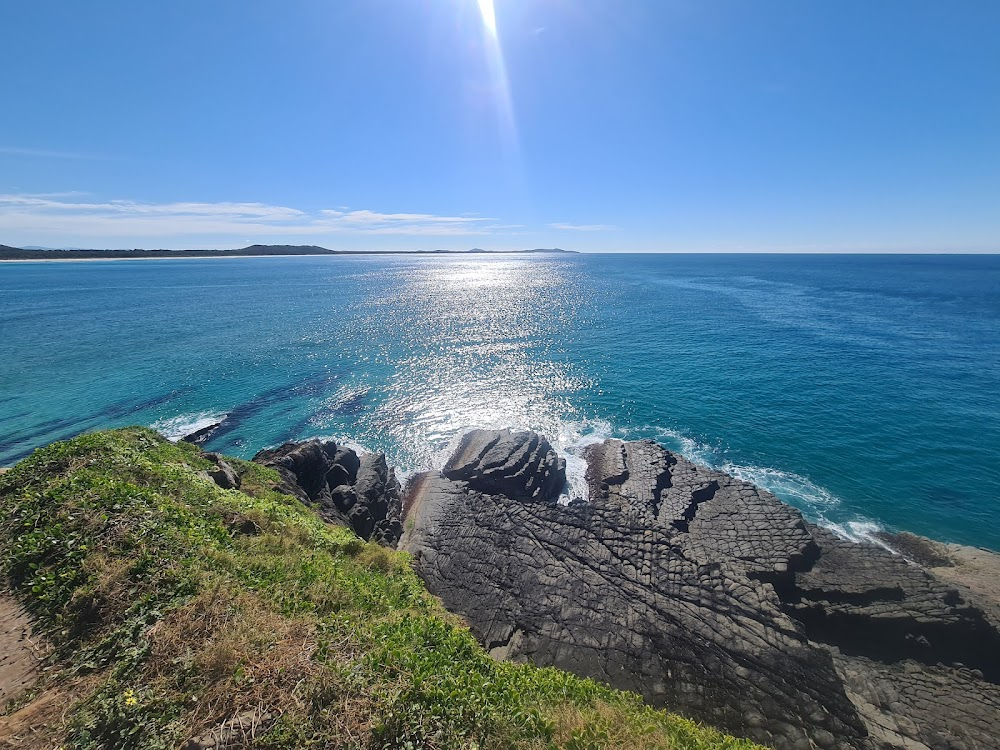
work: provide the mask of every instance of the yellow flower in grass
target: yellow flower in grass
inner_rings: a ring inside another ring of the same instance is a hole
[[[138,704],[138,700],[133,690],[129,689],[123,692],[123,696],[125,705],[130,707],[134,706]]]

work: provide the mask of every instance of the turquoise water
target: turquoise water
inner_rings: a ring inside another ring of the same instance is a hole
[[[404,473],[439,466],[456,435],[473,426],[523,426],[545,431],[569,459],[571,494],[583,494],[581,446],[606,436],[655,438],[693,458],[762,484],[804,510],[809,517],[857,538],[879,525],[1000,550],[1000,256],[715,256],[583,255],[577,256],[263,258],[0,264],[0,466],[12,463],[37,446],[90,429],[139,423],[176,435],[228,414],[209,448],[243,456],[288,439],[344,435],[363,447],[384,450]]]

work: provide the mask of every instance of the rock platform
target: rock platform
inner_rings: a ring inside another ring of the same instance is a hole
[[[647,701],[783,750],[904,748],[908,750],[996,750],[1000,745],[1000,623],[995,602],[877,545],[848,542],[806,522],[798,511],[750,483],[694,464],[652,442],[605,441],[588,449],[589,503],[558,504],[566,468],[545,438],[529,432],[475,431],[466,436],[442,472],[420,475],[410,482],[404,501],[406,527],[398,546],[412,553],[419,575],[450,610],[465,617],[479,639],[497,657],[554,666],[641,694]]]

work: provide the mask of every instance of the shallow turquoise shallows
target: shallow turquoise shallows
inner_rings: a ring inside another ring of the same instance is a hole
[[[571,495],[586,495],[581,447],[604,436],[657,439],[693,458],[758,483],[801,508],[811,518],[856,538],[882,526],[1000,550],[1000,256],[723,256],[717,255],[437,256],[260,258],[0,264],[0,465],[11,464],[37,446],[87,430],[135,423],[153,425],[172,437],[229,415],[207,447],[243,457],[281,441],[317,436],[345,437],[366,448],[385,450],[404,474],[441,465],[452,440],[475,425],[529,427],[544,431],[568,458]]]

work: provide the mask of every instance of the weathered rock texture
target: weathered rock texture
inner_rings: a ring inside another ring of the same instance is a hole
[[[217,453],[206,452],[201,455],[216,465],[215,468],[207,471],[207,475],[222,489],[239,489],[241,481],[239,475],[230,463]]]
[[[410,551],[429,589],[466,620],[495,656],[556,666],[643,694],[648,701],[780,748],[881,748],[983,750],[1000,747],[1000,636],[988,604],[879,547],[845,542],[803,520],[797,511],[746,482],[693,464],[651,442],[604,441],[589,451],[590,503],[556,504],[563,469],[545,440],[534,434],[478,431],[466,437],[442,474],[419,475],[409,487],[402,548]]]
[[[477,430],[466,434],[441,473],[449,479],[463,481],[472,489],[486,493],[501,494],[519,501],[553,502],[560,495],[566,483],[565,461],[558,456],[545,438],[532,432],[522,432]]]
[[[287,443],[276,449],[261,451],[253,457],[254,461],[277,470],[282,479],[279,489],[300,499],[306,504],[315,507],[326,520],[352,528],[360,537],[391,546],[395,545],[402,531],[400,520],[401,506],[400,485],[392,468],[388,466],[384,454],[363,453],[360,457],[351,449],[339,446],[335,442],[315,440],[298,443]]]

